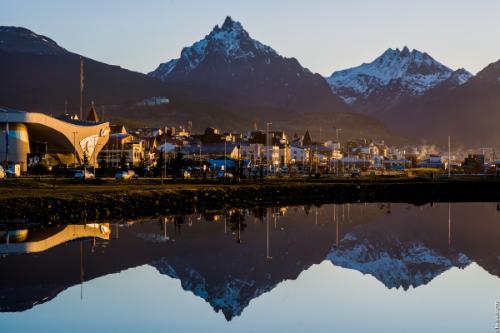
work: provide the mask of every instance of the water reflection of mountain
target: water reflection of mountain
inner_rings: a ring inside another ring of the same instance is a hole
[[[402,288],[406,290],[410,287],[416,287],[426,284],[445,271],[453,267],[463,268],[472,262],[467,256],[451,248],[446,249],[434,248],[428,243],[405,233],[401,234],[400,230],[392,229],[384,224],[375,223],[363,228],[357,228],[343,237],[338,248],[333,248],[327,258],[335,265],[356,270],[363,273],[372,275],[389,288]]]
[[[496,238],[500,233],[500,226],[497,222],[498,216],[492,205],[470,204],[452,205],[442,204],[437,207],[394,209],[382,219],[378,219],[369,224],[355,227],[342,238],[338,247],[334,247],[327,258],[335,265],[356,270],[373,276],[389,288],[402,288],[406,290],[410,287],[416,287],[427,284],[440,274],[453,267],[463,268],[475,261],[490,273],[499,276],[500,262],[497,257],[500,251]]]
[[[271,290],[284,280],[295,279],[303,271],[327,258],[337,265],[373,275],[389,288],[421,286],[451,267],[463,267],[473,260],[492,274],[499,275],[500,263],[498,259],[500,248],[496,238],[500,233],[500,224],[493,205],[471,204],[457,204],[452,207],[451,229],[448,229],[448,206],[441,204],[435,207],[417,207],[406,205],[366,205],[335,206],[331,205],[305,212],[302,208],[289,210],[284,216],[270,212],[269,224],[263,219],[239,215],[218,219],[211,216],[207,220],[193,216],[165,224],[157,222],[141,223],[126,227],[113,226],[110,241],[92,242],[71,242],[39,254],[10,256],[0,259],[0,282],[0,311],[22,311],[49,300],[66,288],[94,278],[144,264],[151,264],[162,274],[180,280],[182,288],[206,300],[216,312],[221,311],[228,320],[241,314],[250,301]],[[83,267],[80,266],[80,253],[82,257]]]

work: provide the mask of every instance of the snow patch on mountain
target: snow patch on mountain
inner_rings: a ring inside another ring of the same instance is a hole
[[[466,83],[473,75],[469,72],[464,69],[457,69],[459,70],[455,71],[453,75],[455,76],[455,78],[459,85],[462,85]]]
[[[333,92],[344,100],[347,104],[352,104],[361,99],[366,99],[373,95],[379,94],[388,87],[399,92],[399,95],[410,95],[417,96],[423,94],[437,85],[451,78],[455,71],[445,66],[434,59],[426,53],[415,50],[410,51],[406,46],[402,50],[396,49],[389,49],[371,63],[365,63],[357,67],[339,71],[333,73],[327,80]],[[461,85],[466,82],[472,75],[464,70],[458,70],[457,79]]]
[[[178,61],[178,59],[173,59],[165,63],[161,63],[154,73],[154,76],[159,78],[163,77],[167,77],[170,73],[175,67]]]

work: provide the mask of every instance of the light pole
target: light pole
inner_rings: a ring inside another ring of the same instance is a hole
[[[76,145],[76,134],[79,134],[77,133],[79,132],[75,131],[71,133],[73,133],[73,137],[74,141],[73,139],[74,151],[74,166],[76,169],[76,156],[77,152]]]
[[[448,136],[448,176],[450,179],[451,175],[451,138],[452,137]]]
[[[200,166],[200,170],[201,172],[202,164],[202,142],[200,141],[199,150],[199,154]]]
[[[226,176],[227,164],[226,165],[227,153],[227,137],[224,142],[224,174],[223,172],[224,177]]]
[[[267,122],[269,123],[266,123],[266,147],[266,176],[268,176],[270,167],[268,166],[270,165],[269,158],[270,141],[269,138],[269,126],[273,124],[271,122]]]
[[[342,152],[342,150],[340,141],[340,137],[339,133],[343,130],[340,128],[336,128],[336,137],[339,147],[340,152]],[[342,156],[342,170],[343,174],[345,173],[344,166],[344,161]],[[338,167],[338,162],[337,165],[337,177],[339,172]]]
[[[166,178],[166,135],[164,139],[163,156],[164,157],[163,160],[164,160],[163,163],[164,164],[162,169],[161,176],[161,182],[163,186],[164,175]]]
[[[96,143],[93,154],[94,154],[94,177],[96,174],[96,168],[98,153],[97,154],[98,148],[97,150],[98,146],[102,145],[103,144]]]

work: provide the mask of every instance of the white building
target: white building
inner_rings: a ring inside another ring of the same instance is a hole
[[[294,146],[290,146],[290,162],[293,164],[305,164],[308,162],[309,158],[309,149],[307,148],[300,147]]]

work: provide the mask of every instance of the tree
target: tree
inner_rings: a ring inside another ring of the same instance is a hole
[[[83,167],[86,168],[89,166],[89,161],[88,156],[86,151],[84,151],[83,158]]]
[[[107,162],[103,156],[102,156],[100,160],[99,161],[99,167],[103,169],[106,169],[107,167]]]
[[[156,160],[156,170],[157,174],[162,174],[164,166],[165,159],[164,158],[164,154],[161,150]]]
[[[127,157],[125,153],[124,152],[121,156],[120,162],[120,166],[122,170],[127,170],[128,168],[128,166]]]
[[[175,156],[170,162],[170,170],[174,177],[180,177],[184,166],[184,161],[182,152],[178,151]]]

